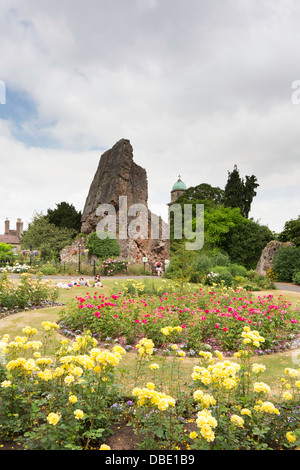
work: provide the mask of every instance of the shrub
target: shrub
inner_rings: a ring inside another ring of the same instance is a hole
[[[49,263],[48,264],[42,265],[40,268],[40,272],[45,275],[55,275],[57,274],[57,270],[55,266]]]
[[[293,278],[293,283],[298,284],[296,285],[300,285],[300,271],[296,273]]]
[[[63,338],[59,345],[54,331],[60,327],[57,323],[43,322],[44,332],[44,342],[32,340],[39,331],[28,326],[22,329],[23,336],[15,337],[12,342],[7,334],[0,338],[4,354],[4,362],[0,364],[0,438],[20,443],[28,450],[86,450],[93,449],[110,450],[107,439],[115,427],[125,421],[126,425],[133,425],[138,449],[153,450],[176,450],[176,463],[178,449],[197,450],[296,450],[300,446],[299,423],[299,370],[286,367],[283,376],[271,386],[264,382],[265,366],[255,361],[255,350],[266,341],[258,330],[245,326],[240,330],[239,347],[232,360],[226,359],[218,349],[210,352],[204,344],[189,376],[182,366],[186,355],[181,346],[182,328],[167,325],[159,331],[167,343],[168,357],[155,354],[156,344],[146,336],[137,343],[134,361],[133,384],[125,384],[124,370],[118,367],[126,353],[121,345],[108,345],[110,350],[102,350],[88,331],[70,341]],[[50,357],[43,355],[50,343],[55,347],[55,354]],[[194,463],[194,454],[183,455],[183,463]],[[128,386],[132,400],[128,400]]]
[[[5,347],[6,363],[2,370],[6,379],[1,383],[0,406],[0,417],[1,423],[0,438],[8,440],[17,436],[18,442],[22,442],[26,449],[35,450],[72,450],[87,449],[93,446],[93,442],[105,438],[111,433],[110,426],[113,420],[113,411],[111,407],[118,397],[118,387],[114,377],[115,369],[125,352],[118,344],[110,351],[104,351],[97,348],[97,342],[88,332],[71,342],[63,338],[60,347],[56,347],[56,357],[42,357],[41,353],[34,353],[38,348],[42,351],[46,344],[54,343],[54,330],[60,327],[55,323],[43,322],[45,342],[31,341],[33,335],[38,334],[38,330],[27,327],[21,331],[28,336],[15,337],[15,341],[9,341],[9,334],[2,338]],[[17,359],[15,353],[16,349],[19,355]]]
[[[271,231],[268,227],[262,226],[255,222],[249,219],[244,219],[243,222],[231,228],[227,234],[226,241],[222,244],[222,248],[229,255],[231,262],[232,262],[244,265],[248,269],[255,269],[256,266],[262,252],[267,243],[273,239],[273,235]]]
[[[219,266],[228,266],[230,262],[229,256],[226,254],[219,252],[214,256],[212,260],[214,265]]]
[[[21,264],[17,262],[16,264],[12,265],[7,265],[3,267],[0,267],[0,273],[22,273],[27,272],[32,268],[28,265],[24,264],[21,265]]]
[[[275,256],[273,265],[276,276],[277,281],[282,282],[292,282],[294,276],[300,269],[300,247],[293,247],[290,246],[286,247],[282,247]]]
[[[34,308],[43,304],[46,302],[53,302],[57,299],[58,293],[57,288],[52,287],[48,281],[43,281],[39,279],[33,279],[30,274],[25,273],[20,275],[20,281],[16,283],[11,280],[7,274],[3,274],[0,279],[0,316],[9,314],[10,310]]]
[[[102,259],[113,258],[111,257],[119,256],[121,251],[118,243],[116,239],[110,238],[99,238],[96,231],[88,236],[87,247],[90,254],[93,254]]]
[[[203,275],[204,274],[206,274],[212,270],[214,264],[211,258],[212,257],[210,257],[206,255],[200,255],[197,259],[195,265],[195,267],[196,271]]]
[[[233,282],[233,278],[232,274],[228,271],[223,271],[225,272],[220,273],[217,279],[217,283],[220,284],[225,283],[223,284],[227,287],[229,287],[231,286]]]
[[[223,284],[229,288],[232,284],[233,280],[233,276],[229,270],[228,267],[224,266],[215,266],[211,272],[207,274],[207,282],[210,286],[214,284],[219,285]]]
[[[102,267],[104,274],[105,275],[112,276],[119,273],[124,273],[128,271],[128,266],[129,262],[123,261],[113,260],[110,258],[107,259],[102,262]]]
[[[232,263],[228,264],[228,269],[230,273],[231,273],[233,277],[239,276],[244,277],[247,275],[247,270],[244,266],[237,264],[230,264]]]

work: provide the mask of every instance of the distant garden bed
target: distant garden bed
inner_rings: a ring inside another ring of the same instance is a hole
[[[116,340],[129,350],[143,337],[149,338],[162,350],[167,350],[167,345],[175,339],[190,356],[196,355],[199,349],[220,350],[226,353],[231,353],[240,347],[240,336],[245,325],[249,325],[265,338],[264,342],[257,347],[256,355],[285,350],[300,332],[300,312],[281,296],[271,295],[257,297],[242,289],[223,288],[187,284],[181,294],[179,286],[174,283],[163,280],[159,283],[147,280],[140,281],[128,280],[124,282],[115,283],[112,295],[108,296],[95,294],[82,297],[78,296],[66,306],[60,315],[60,327],[65,334],[72,334],[90,330],[98,341]]]
[[[20,311],[27,310],[55,305],[61,305],[56,301],[58,297],[58,292],[57,288],[51,285],[50,281],[46,281],[39,278],[34,278],[29,274],[25,273],[20,275],[20,279],[16,281],[11,279],[7,274],[2,274],[0,278],[0,318]]]

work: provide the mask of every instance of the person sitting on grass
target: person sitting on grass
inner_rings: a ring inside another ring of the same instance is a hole
[[[61,282],[57,284],[57,287],[65,289],[71,289],[73,287],[72,284],[68,283],[61,283]]]
[[[80,278],[79,281],[79,285],[82,286],[92,287],[89,283],[89,281],[88,280],[84,280],[84,278]]]
[[[100,274],[97,274],[95,277],[95,282],[93,287],[103,287],[103,283],[102,285]]]

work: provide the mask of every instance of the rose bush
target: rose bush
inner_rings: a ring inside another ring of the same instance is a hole
[[[135,385],[132,391],[132,401],[124,395],[118,374],[119,366],[126,351],[119,344],[111,346],[109,350],[102,349],[89,331],[78,335],[71,341],[63,338],[51,356],[47,355],[42,342],[34,340],[37,330],[28,326],[22,329],[23,336],[17,336],[12,340],[5,334],[0,341],[1,356],[0,369],[0,440],[17,440],[26,449],[68,450],[91,449],[109,450],[110,446],[105,443],[112,432],[112,424],[122,419],[136,431],[138,448],[150,450],[155,449],[265,450],[272,449],[296,449],[300,444],[300,415],[299,411],[300,369],[285,368],[285,375],[273,389],[263,381],[264,366],[252,361],[256,348],[266,340],[258,331],[244,325],[240,340],[240,348],[231,360],[226,359],[220,351],[199,351],[199,362],[195,363],[190,379],[182,390],[181,368],[186,354],[180,347],[180,336],[183,330],[169,325],[162,328],[161,334],[171,340],[170,349],[172,357],[168,359],[155,355],[155,345],[151,339],[144,337],[137,344]],[[58,324],[47,321],[42,324],[46,342],[51,342],[59,328]],[[145,377],[146,368],[152,375],[152,381]]]
[[[9,314],[11,310],[35,308],[43,305],[47,302],[53,303],[58,298],[58,290],[51,285],[50,281],[44,281],[39,278],[35,279],[30,274],[22,273],[18,281],[14,282],[7,274],[3,274],[0,278],[0,317]]]

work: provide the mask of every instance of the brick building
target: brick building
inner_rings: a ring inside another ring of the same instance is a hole
[[[23,233],[23,223],[21,218],[18,218],[16,224],[16,229],[10,229],[10,220],[6,217],[4,229],[4,234],[0,236],[0,243],[4,243],[13,245],[14,249],[14,251],[16,251],[20,250],[20,241],[22,237]]]

